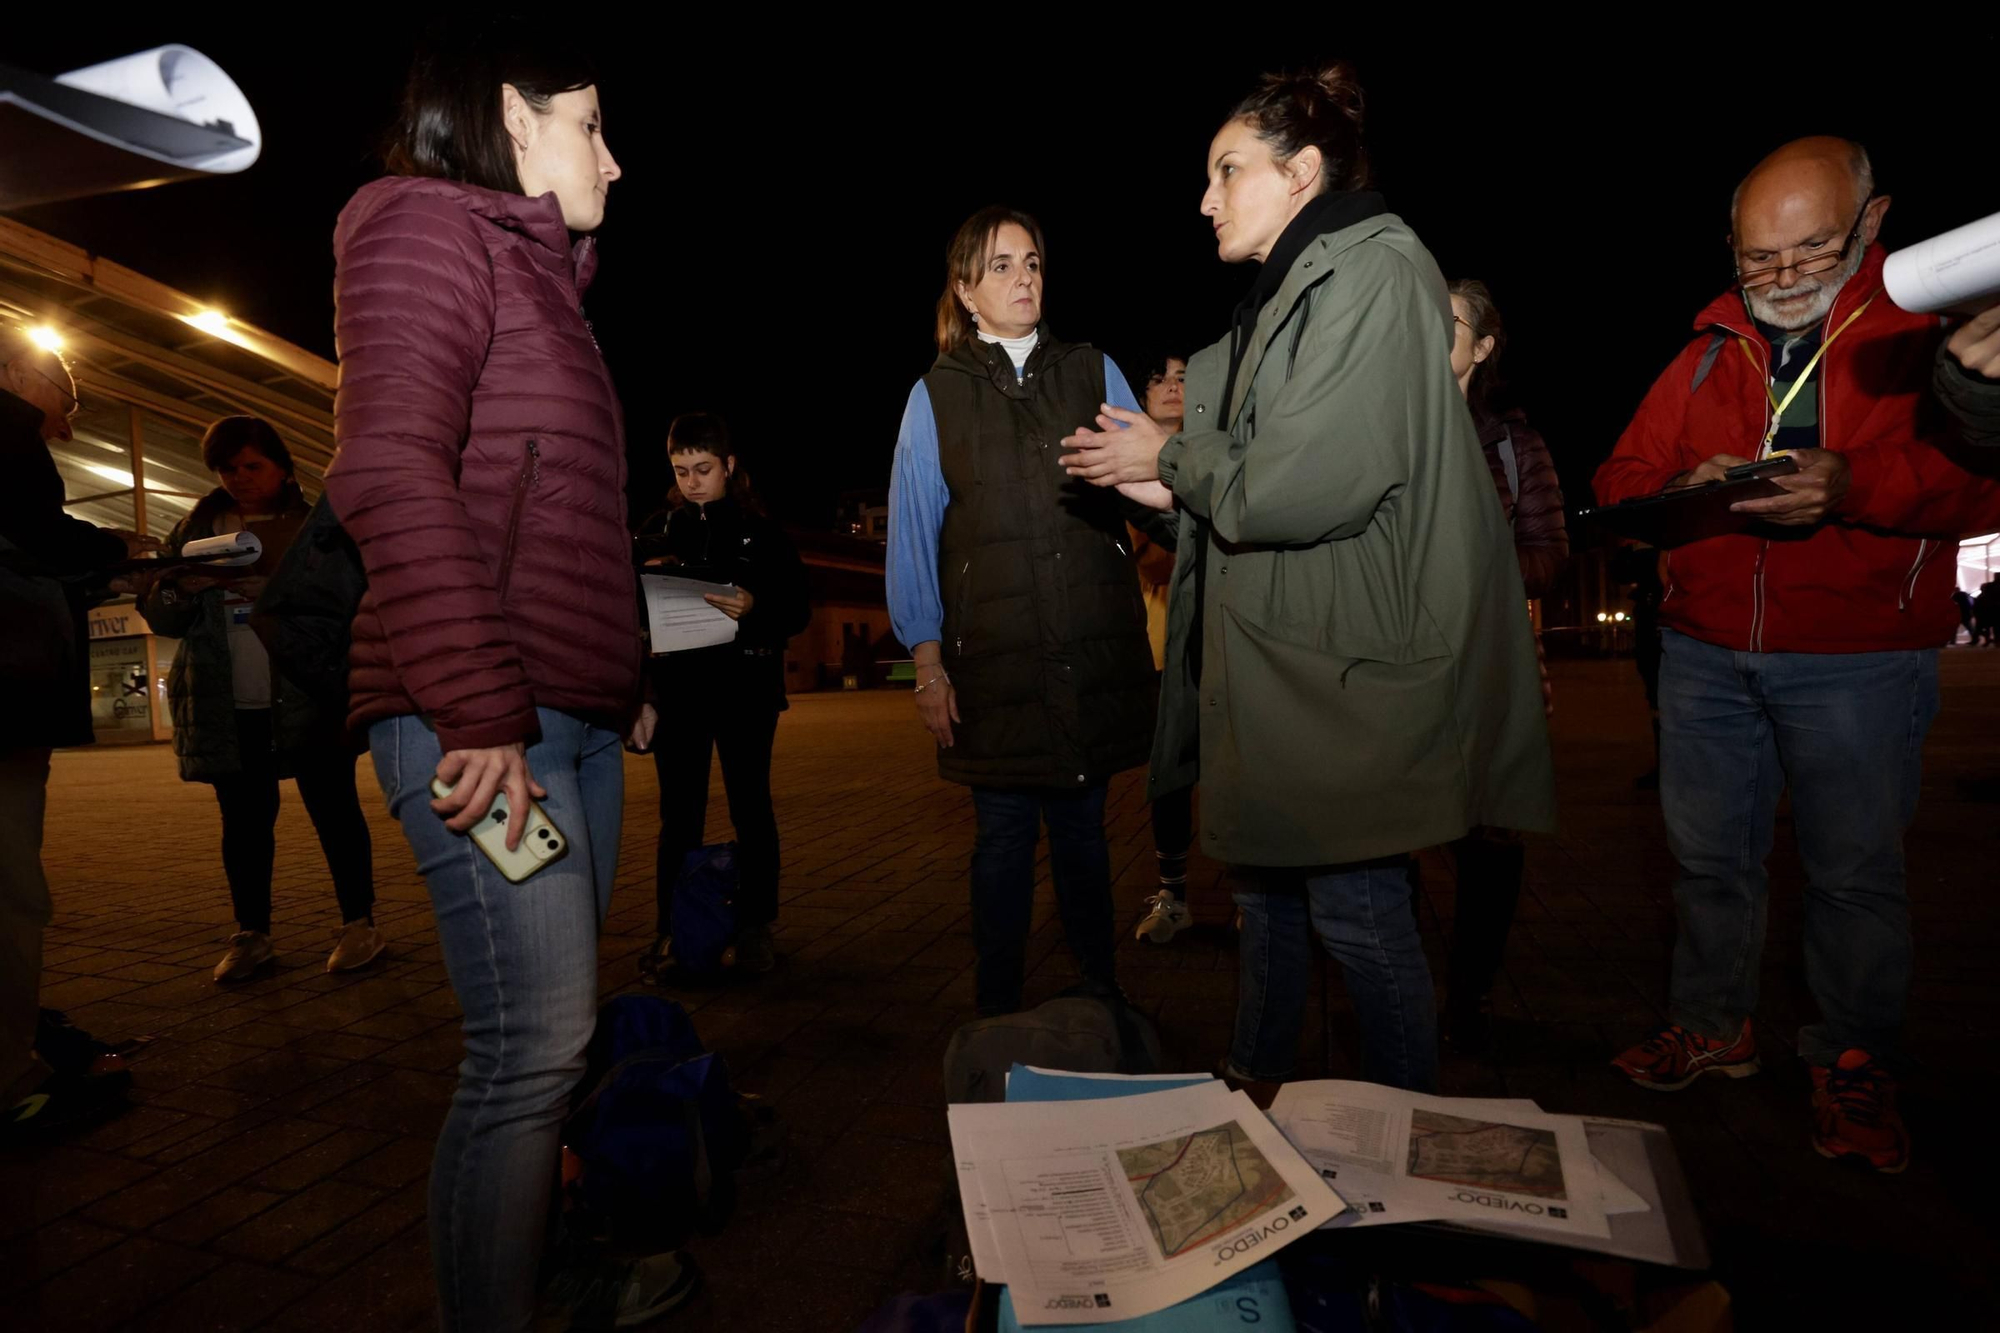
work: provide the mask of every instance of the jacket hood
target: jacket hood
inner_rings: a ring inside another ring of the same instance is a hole
[[[476,217],[533,242],[553,268],[566,260],[579,294],[586,290],[595,272],[597,257],[594,236],[571,237],[553,191],[534,198],[442,178],[388,175],[362,187],[344,207],[337,222],[334,237],[335,257],[341,259],[354,232],[391,200],[411,194],[428,195],[453,202]]]

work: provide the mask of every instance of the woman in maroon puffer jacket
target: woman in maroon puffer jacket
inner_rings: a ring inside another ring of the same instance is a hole
[[[1546,444],[1519,410],[1496,411],[1492,399],[1507,335],[1488,287],[1477,279],[1460,279],[1448,286],[1454,317],[1453,371],[1471,406],[1498,499],[1510,525],[1525,590],[1531,600],[1550,593],[1569,552],[1560,479]],[[1457,892],[1448,976],[1445,1036],[1463,1054],[1482,1050],[1488,1037],[1489,1001],[1515,914],[1525,869],[1525,846],[1518,831],[1479,827],[1452,845],[1457,871]],[[1542,672],[1544,703],[1553,708],[1545,662]]]
[[[597,263],[591,239],[619,170],[605,145],[590,68],[543,47],[533,54],[456,51],[418,59],[387,160],[394,175],[362,188],[336,227],[337,457],[326,479],[331,502],[362,556],[370,584],[352,629],[350,725],[366,732],[382,788],[428,882],[442,957],[464,1014],[466,1057],[433,1162],[428,1220],[444,1330],[529,1329],[563,1118],[594,1025],[597,933],[612,890],[623,797],[622,739],[646,743],[649,718],[639,716],[641,644],[625,514],[625,460],[619,404],[579,302]],[[522,883],[509,883],[463,833],[492,810],[504,793],[509,846],[518,844],[531,795],[569,846]],[[433,776],[454,788],[449,798],[432,799]]]

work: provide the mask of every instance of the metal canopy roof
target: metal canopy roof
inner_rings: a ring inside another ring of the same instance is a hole
[[[241,413],[264,417],[285,437],[311,494],[333,453],[332,408],[337,376],[335,364],[244,323],[219,317],[193,297],[8,218],[0,217],[0,314],[21,322],[48,325],[60,334],[79,384],[201,428],[219,416]]]

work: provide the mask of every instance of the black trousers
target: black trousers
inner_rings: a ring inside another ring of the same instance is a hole
[[[1480,828],[1451,845],[1457,868],[1457,895],[1449,958],[1448,991],[1454,1003],[1475,1003],[1491,992],[1503,962],[1505,946],[1516,915],[1525,869],[1525,845],[1518,834],[1503,830]]]
[[[269,710],[240,710],[235,713],[242,771],[213,782],[222,817],[222,857],[240,930],[270,933],[275,845],[274,828],[280,805],[279,775]],[[331,871],[343,922],[370,917],[374,900],[371,837],[356,791],[355,756],[336,742],[293,757],[294,776]]]
[[[770,776],[776,725],[783,705],[781,677],[774,678],[767,666],[778,658],[745,658],[741,672],[723,680],[712,693],[695,685],[692,698],[682,699],[663,678],[659,702],[662,715],[652,746],[658,777],[661,822],[656,865],[657,932],[662,936],[671,935],[672,889],[686,855],[703,845],[712,758],[718,754],[738,853],[738,919],[743,926],[770,925],[777,917],[780,864],[779,833],[772,804]]]

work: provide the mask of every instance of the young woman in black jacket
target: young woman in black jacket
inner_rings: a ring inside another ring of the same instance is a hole
[[[679,416],[670,427],[668,449],[676,480],[666,507],[643,523],[635,548],[642,566],[733,586],[705,599],[739,623],[737,637],[730,643],[651,657],[651,691],[661,717],[651,743],[659,779],[661,820],[656,880],[658,940],[646,970],[655,974],[671,964],[671,897],[674,883],[687,854],[702,846],[712,752],[719,753],[736,842],[739,873],[737,967],[747,972],[768,972],[774,963],[770,928],[776,917],[780,860],[779,835],[770,795],[770,771],[777,718],[786,708],[783,656],[788,639],[806,627],[810,612],[804,565],[781,526],[766,513],[740,463],[723,418],[705,412]]]

